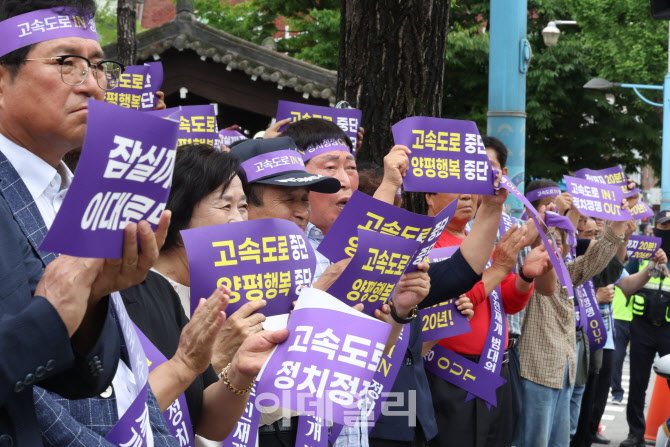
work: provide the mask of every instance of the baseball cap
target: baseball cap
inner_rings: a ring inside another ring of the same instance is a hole
[[[256,139],[243,141],[232,148],[230,152],[238,157],[245,172],[249,183],[257,183],[293,187],[306,186],[313,191],[323,193],[336,193],[341,187],[339,180],[326,176],[311,174],[306,171],[301,153],[293,140],[287,136],[268,139]]]
[[[656,224],[663,223],[669,220],[670,220],[670,210],[663,210],[665,211],[661,211],[655,215],[654,220],[654,225]]]

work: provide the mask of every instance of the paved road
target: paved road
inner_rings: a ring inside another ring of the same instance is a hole
[[[624,390],[624,397],[621,405],[613,405],[611,402],[611,393],[601,422],[604,436],[612,441],[610,446],[617,447],[628,436],[628,427],[626,419],[626,406],[628,395],[630,374],[629,376],[629,356],[627,356],[624,363],[622,379],[622,386]],[[646,395],[645,417],[648,408],[656,378],[652,370],[649,386]],[[593,447],[599,444],[592,444]]]

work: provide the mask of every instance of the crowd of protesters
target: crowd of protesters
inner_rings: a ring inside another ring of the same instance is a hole
[[[62,160],[82,148],[87,127],[87,99],[101,100],[112,87],[118,63],[106,59],[97,39],[68,22],[60,0],[1,0],[0,7],[0,165],[0,446],[128,446],[241,445],[228,439],[247,410],[254,381],[273,349],[289,337],[289,329],[264,330],[266,300],[250,301],[231,314],[225,313],[232,291],[223,285],[199,301],[191,316],[191,275],[180,231],[258,219],[286,219],[299,227],[316,252],[316,270],[310,287],[326,291],[346,269],[349,259],[332,264],[318,249],[356,190],[399,208],[411,150],[399,144],[391,148],[382,161],[357,165],[355,153],[365,135],[360,128],[356,146],[337,124],[317,117],[290,123],[282,133],[274,124],[262,138],[240,141],[221,151],[205,144],[182,145],[177,151],[169,199],[155,231],[145,220],[125,226],[122,259],[93,259],[54,254],[40,249],[72,182],[75,165]],[[665,284],[670,246],[670,211],[660,211],[653,220],[653,233],[663,241],[651,260],[627,260],[627,240],[639,230],[636,221],[605,221],[580,214],[570,194],[548,179],[527,183],[524,194],[541,221],[516,219],[506,232],[500,226],[508,190],[499,187],[492,195],[425,192],[428,216],[435,216],[456,200],[456,209],[434,248],[454,247],[449,259],[419,263],[417,270],[402,276],[391,299],[373,314],[393,327],[386,349],[395,343],[404,327],[409,327],[409,341],[391,391],[401,396],[395,409],[370,422],[363,417],[320,445],[351,446],[560,447],[610,443],[598,428],[611,390],[613,404],[623,404],[622,365],[630,343],[631,376],[626,412],[630,435],[621,447],[644,446],[644,402],[654,355],[670,354],[670,285]],[[495,326],[499,303],[505,316],[499,386],[495,388],[495,406],[426,368],[424,355],[433,349],[444,349],[476,364],[485,355],[491,327]],[[576,306],[551,259],[550,252],[564,260],[568,279],[574,288],[592,280],[607,340],[602,348],[590,353],[589,333],[576,323]],[[469,322],[471,332],[424,343],[418,311],[451,300]],[[261,446],[296,446],[300,414],[285,408],[261,410],[256,443]],[[245,171],[244,162],[278,151],[293,151],[303,164],[257,178]],[[148,386],[143,389],[133,339],[134,326],[166,359],[148,374]],[[32,29],[33,40],[23,41],[13,35],[19,24],[51,9],[61,29],[48,38]],[[507,148],[496,138],[481,136],[491,165],[496,169],[495,187],[507,173]],[[66,6],[90,21],[95,13],[94,0],[70,0]],[[188,431],[170,431],[165,414],[178,411],[189,416]],[[331,140],[343,142],[309,157],[309,149]],[[640,196],[631,195],[620,202],[621,211],[634,208]],[[563,217],[555,226],[542,223],[549,213]],[[112,436],[123,429],[133,433],[130,439]],[[166,108],[161,94],[156,109]],[[553,244],[542,243],[544,234],[552,238]]]

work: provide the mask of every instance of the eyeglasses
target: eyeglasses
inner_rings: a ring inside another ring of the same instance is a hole
[[[61,77],[63,82],[68,85],[73,86],[81,85],[85,80],[91,68],[93,69],[93,74],[99,87],[107,91],[112,90],[118,86],[121,74],[125,71],[125,66],[118,62],[110,60],[104,60],[94,64],[85,57],[74,55],[64,55],[47,58],[23,59],[26,61],[37,61],[42,60],[55,61],[61,66]]]

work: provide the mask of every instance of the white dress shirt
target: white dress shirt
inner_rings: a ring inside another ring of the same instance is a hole
[[[38,208],[47,229],[51,227],[58,211],[72,182],[73,174],[62,160],[56,169],[30,151],[16,144],[0,133],[0,150],[12,165],[26,186]],[[112,385],[116,394],[117,409],[119,416],[123,415],[132,403],[139,392],[132,372],[125,362],[120,360]],[[147,446],[153,446],[153,435],[150,431],[147,435]]]

